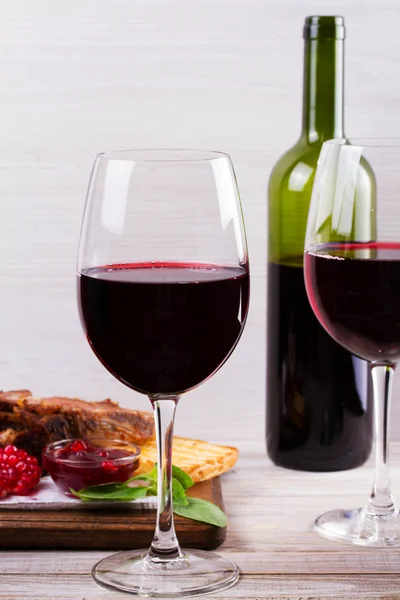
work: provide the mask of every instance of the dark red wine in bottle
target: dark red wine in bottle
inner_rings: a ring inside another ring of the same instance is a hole
[[[342,17],[314,16],[306,19],[304,29],[305,46],[304,51],[303,125],[299,141],[279,159],[271,174],[268,192],[268,281],[267,304],[267,415],[266,433],[268,454],[275,464],[288,468],[309,471],[334,471],[348,469],[362,465],[369,457],[372,443],[372,383],[368,363],[352,354],[333,340],[317,320],[309,303],[305,288],[303,268],[304,238],[314,177],[321,146],[325,140],[345,137],[343,123],[343,103],[344,21]],[[366,169],[365,176],[370,176]]]

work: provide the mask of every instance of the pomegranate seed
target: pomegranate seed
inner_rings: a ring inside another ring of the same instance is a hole
[[[118,466],[109,461],[104,461],[101,466],[105,471],[114,472],[118,470]]]
[[[19,461],[19,457],[17,455],[13,454],[8,457],[8,464],[11,466],[15,466]]]
[[[25,495],[39,482],[41,474],[41,468],[36,458],[29,456],[27,452],[23,450],[18,450],[14,445],[9,445],[4,448],[0,448],[0,498],[4,497],[10,494]]]
[[[75,452],[80,452],[86,450],[87,450],[88,447],[85,441],[81,440],[75,440],[68,447],[70,451]]]

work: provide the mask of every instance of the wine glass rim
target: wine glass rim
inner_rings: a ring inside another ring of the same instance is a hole
[[[115,160],[120,160],[136,162],[205,162],[224,158],[230,160],[229,154],[221,151],[192,148],[130,148],[126,149],[120,149],[98,153],[96,156],[98,159]]]
[[[400,148],[400,137],[354,137],[349,138],[340,138],[328,140],[323,143],[333,145],[347,145],[370,148]]]

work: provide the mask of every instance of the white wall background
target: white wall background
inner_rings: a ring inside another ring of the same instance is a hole
[[[124,388],[105,371],[88,348],[78,321],[75,297],[75,264],[81,215],[93,156],[99,151],[125,147],[202,147],[229,151],[236,167],[246,218],[252,268],[251,312],[245,334],[231,359],[212,380],[182,400],[178,413],[177,433],[239,443],[241,439],[264,436],[266,184],[273,163],[299,136],[302,74],[302,23],[308,14],[343,14],[347,23],[346,76],[346,125],[347,135],[400,135],[400,0],[351,0],[308,2],[300,0],[118,0],[0,0],[0,389],[28,388],[38,395],[66,395],[92,399],[111,397],[128,406],[148,408],[148,400]],[[397,433],[400,438],[400,408],[395,406]],[[400,398],[400,379],[398,383],[395,401]]]

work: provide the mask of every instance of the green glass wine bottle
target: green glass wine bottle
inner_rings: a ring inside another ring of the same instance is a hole
[[[349,469],[363,464],[370,454],[372,441],[372,386],[368,364],[345,350],[328,335],[314,316],[306,294],[303,276],[303,255],[306,224],[314,177],[319,154],[323,141],[334,138],[344,138],[343,114],[344,100],[344,21],[342,17],[326,16],[313,16],[306,19],[304,29],[305,48],[304,63],[303,119],[301,136],[297,143],[278,160],[271,173],[268,192],[268,281],[267,304],[267,451],[274,463],[287,468],[311,471],[329,471]],[[365,164],[365,176],[369,182],[369,193],[375,195],[373,172]],[[370,224],[369,236],[374,237],[374,224]]]

